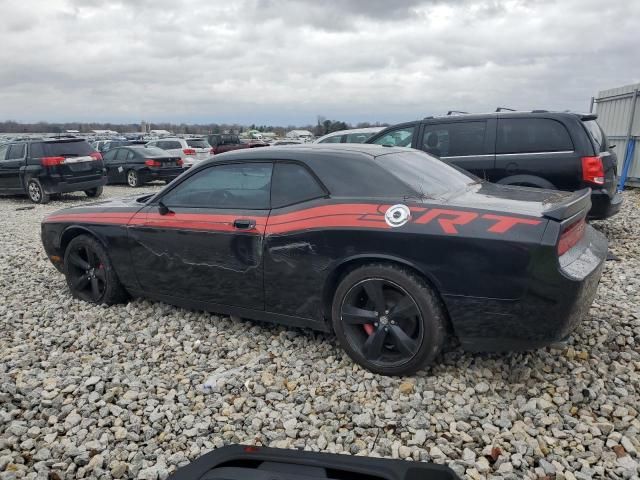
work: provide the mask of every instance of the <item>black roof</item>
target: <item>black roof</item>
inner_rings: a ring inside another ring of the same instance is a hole
[[[293,161],[307,165],[334,196],[343,197],[396,196],[401,192],[405,194],[417,191],[414,186],[409,185],[406,178],[401,179],[389,164],[396,160],[396,155],[424,156],[420,160],[425,163],[433,162],[433,170],[436,177],[439,168],[450,168],[440,161],[421,151],[404,147],[390,147],[366,144],[301,144],[236,150],[217,155],[197,165],[194,169],[200,169],[219,162],[234,161],[250,162],[255,161]]]
[[[311,156],[324,155],[336,156],[346,158],[375,158],[383,155],[408,151],[410,149],[403,147],[390,147],[366,144],[358,143],[360,144],[308,144],[282,145],[251,149],[242,149],[230,151],[217,155],[208,161],[211,162],[235,159],[239,160],[250,159],[267,159],[298,160],[303,161]]]

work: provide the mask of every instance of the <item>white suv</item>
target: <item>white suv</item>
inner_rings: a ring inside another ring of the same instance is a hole
[[[148,142],[145,146],[153,146],[165,150],[172,156],[179,156],[183,162],[183,168],[189,168],[198,163],[210,157],[210,153],[211,147],[207,140],[203,138],[163,138]]]

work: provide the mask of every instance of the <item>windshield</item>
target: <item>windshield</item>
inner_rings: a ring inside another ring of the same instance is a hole
[[[190,147],[195,148],[209,148],[211,147],[207,141],[208,140],[202,139],[186,139],[187,143]]]
[[[415,193],[431,198],[437,197],[466,188],[468,185],[479,182],[477,178],[423,152],[417,151],[409,151],[400,153],[391,153],[375,157],[376,162],[391,174],[410,187]]]

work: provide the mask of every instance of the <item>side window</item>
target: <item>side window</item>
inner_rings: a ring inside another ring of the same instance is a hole
[[[126,159],[127,163],[131,163],[134,159],[135,158],[135,154],[133,151],[129,150],[128,152],[127,150],[127,155]]]
[[[103,160],[107,163],[113,163],[115,159],[117,152],[117,150],[111,150],[103,154]]]
[[[485,144],[486,122],[482,121],[477,121],[473,122],[459,122],[434,125],[430,124],[425,125],[421,142],[421,149],[426,152],[439,157],[481,155],[485,153]]]
[[[319,142],[320,143],[341,143],[342,141],[343,135],[335,135],[330,137],[329,137]]]
[[[30,144],[30,148],[29,157],[32,158],[40,158],[45,157],[42,143],[36,142],[34,142]]]
[[[15,144],[11,145],[10,144],[6,157],[7,160],[21,159],[25,157],[25,144]]]
[[[163,203],[169,207],[216,208],[241,209],[270,209],[271,176],[273,167],[271,163],[242,163],[213,166],[200,171],[187,179],[162,197]]]
[[[4,160],[9,146],[7,145],[4,145],[0,146],[0,161]]]
[[[308,170],[301,165],[289,163],[277,163],[274,168],[272,187],[272,208],[278,208],[325,196],[326,192]]]
[[[153,141],[146,143],[147,148],[148,147],[159,147],[159,142]]]
[[[373,142],[374,144],[390,146],[394,146],[411,147],[413,135],[415,129],[414,125],[409,127],[405,127],[390,131]]]
[[[164,143],[166,144],[165,149],[181,149],[182,147],[180,143],[181,142],[173,141],[168,141]]]
[[[367,139],[371,137],[373,135],[370,133],[351,133],[353,134],[348,134],[346,137],[346,142],[349,143],[364,143]]]
[[[528,119],[501,119],[498,123],[496,147],[496,154],[566,151],[573,151],[574,147],[568,132],[562,123],[551,119],[532,118]]]
[[[117,151],[116,156],[117,157],[115,157],[118,162],[126,162],[128,154],[128,152],[127,150],[123,148],[119,148]]]

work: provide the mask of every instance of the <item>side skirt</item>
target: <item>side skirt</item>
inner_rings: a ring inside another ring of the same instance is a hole
[[[150,294],[128,289],[131,296],[146,298],[191,310],[200,310],[219,314],[234,315],[243,318],[279,324],[291,327],[306,328],[324,332],[331,332],[328,322],[321,322],[306,318],[292,316],[228,305],[225,305],[159,294]]]

